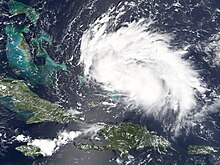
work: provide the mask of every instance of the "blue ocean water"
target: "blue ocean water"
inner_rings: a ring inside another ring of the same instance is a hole
[[[152,149],[147,149],[143,151],[130,151],[135,158],[132,164],[140,164],[141,160],[144,160],[148,154],[155,158],[150,164],[211,164],[219,164],[218,155],[214,155],[190,157],[187,153],[187,148],[188,144],[220,146],[219,136],[220,132],[219,129],[220,123],[218,111],[208,117],[203,123],[211,135],[200,133],[201,129],[196,127],[187,135],[182,129],[182,135],[173,140],[172,134],[163,131],[163,126],[160,121],[156,121],[151,117],[143,117],[141,114],[130,111],[122,114],[119,109],[123,109],[123,105],[115,108],[116,110],[109,113],[105,113],[102,107],[98,107],[87,109],[87,102],[96,99],[103,102],[105,98],[92,95],[101,89],[95,86],[81,87],[76,83],[77,75],[82,75],[83,71],[78,64],[80,56],[80,41],[83,33],[95,19],[108,10],[112,6],[120,5],[120,0],[101,1],[83,0],[68,0],[64,1],[54,0],[46,0],[34,1],[22,0],[21,2],[34,7],[41,15],[39,25],[64,47],[64,55],[63,59],[56,57],[56,53],[51,52],[50,56],[57,61],[63,60],[67,63],[70,73],[61,72],[59,73],[57,86],[49,87],[35,86],[31,89],[42,98],[49,100],[53,102],[58,102],[66,108],[77,108],[77,102],[86,103],[82,105],[82,110],[85,115],[85,121],[94,123],[98,121],[102,121],[110,123],[129,122],[133,122],[143,125],[147,125],[148,129],[155,131],[169,139],[172,143],[173,149],[166,154],[162,154]],[[152,12],[156,19],[154,27],[162,32],[175,34],[175,40],[172,44],[178,47],[185,44],[193,45],[185,58],[193,60],[197,70],[203,70],[199,73],[204,77],[204,81],[215,91],[219,92],[220,76],[220,66],[213,67],[212,62],[207,62],[203,59],[209,59],[209,55],[196,48],[196,44],[206,40],[211,36],[219,32],[220,14],[217,9],[220,9],[220,2],[217,0],[212,1],[202,0],[180,0],[182,6],[177,13],[175,7],[168,7],[175,3],[180,2],[175,0],[152,0],[147,3],[137,3],[139,7],[130,8],[117,25],[116,29],[120,27],[122,22],[131,21],[143,17],[147,19]],[[44,123],[27,125],[14,113],[2,106],[0,107],[0,131],[1,135],[0,158],[0,164],[7,165],[52,164],[56,165],[89,164],[116,164],[117,153],[113,151],[99,152],[96,151],[87,153],[77,150],[72,143],[63,147],[51,157],[41,157],[36,160],[26,157],[14,149],[21,144],[13,140],[15,136],[22,133],[27,134],[34,138],[54,138],[59,130],[65,129],[71,130],[77,127],[76,123],[70,123],[63,125],[56,123]],[[0,2],[1,7],[0,26],[0,53],[1,67],[0,72],[1,76],[6,76],[23,79],[13,74],[8,65],[5,53],[5,46],[6,36],[4,30],[5,26],[4,22],[13,21],[25,21],[24,14],[16,18],[9,18],[7,6],[7,1]],[[86,99],[84,100],[76,94],[79,92],[83,93]],[[31,34],[26,38],[30,37],[35,34]],[[112,117],[118,115],[117,119]],[[209,93],[211,99],[211,92]]]

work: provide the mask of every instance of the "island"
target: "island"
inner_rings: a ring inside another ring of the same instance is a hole
[[[94,144],[84,143],[79,139],[74,141],[74,146],[79,149],[86,152],[88,151],[95,150],[102,151],[111,150],[118,151],[120,155],[121,158],[125,158],[128,154],[131,149],[135,149],[138,150],[146,148],[158,148],[167,149],[171,147],[171,143],[163,137],[162,136],[158,136],[155,132],[151,132],[149,131],[144,127],[137,124],[131,123],[121,123],[117,125],[112,125],[103,123],[99,123],[99,124],[102,128],[100,130],[97,134],[95,139],[100,143],[104,142],[103,143],[107,142],[107,144],[106,145],[100,145]],[[31,155],[38,156],[43,155],[43,153],[41,153],[40,148],[38,148],[29,144],[15,148],[17,150],[23,153],[24,155],[34,157]],[[85,132],[81,134],[85,136],[86,137],[88,136]],[[88,139],[87,140],[88,142],[92,142]],[[89,135],[92,136],[94,135]]]
[[[78,149],[86,151],[93,150],[105,151],[106,150],[112,150],[119,151],[121,157],[122,157],[128,154],[129,150],[133,149],[137,149],[137,150],[146,148],[150,147],[159,148],[169,148],[171,144],[170,143],[170,142],[161,136],[158,136],[155,132],[151,132],[149,131],[144,127],[137,124],[129,123],[121,123],[117,125],[104,125],[103,129],[100,132],[100,139],[104,139],[108,143],[107,145],[103,145],[87,144],[79,142],[75,142],[74,144]]]
[[[69,111],[61,107],[57,104],[42,99],[30,90],[26,82],[27,82],[33,85],[40,84],[47,86],[54,83],[57,74],[59,70],[67,71],[67,67],[64,62],[60,63],[55,62],[49,55],[45,47],[45,43],[51,46],[56,47],[58,52],[62,55],[63,51],[59,49],[59,45],[53,45],[53,38],[43,30],[38,27],[39,30],[28,40],[26,36],[30,33],[31,27],[37,27],[40,14],[35,9],[20,2],[10,0],[8,6],[11,17],[23,14],[29,19],[30,23],[17,24],[7,23],[5,31],[7,36],[6,53],[9,65],[15,74],[24,79],[25,81],[21,80],[17,80],[10,78],[0,77],[0,104],[15,112],[28,124],[43,122],[52,122],[67,123],[71,121],[79,121],[77,116],[74,115]],[[74,142],[75,147],[83,151],[96,150],[100,151],[111,150],[119,151],[120,157],[128,155],[129,151],[132,149],[140,150],[146,148],[169,148],[171,143],[162,136],[158,136],[155,132],[151,132],[145,127],[132,123],[121,123],[116,125],[106,124],[102,123],[103,127],[98,134],[98,141],[99,145],[95,143],[90,144],[79,140]],[[34,158],[42,155],[40,148],[30,145],[24,145],[16,147],[16,150],[21,152],[26,156]],[[78,76],[79,86],[82,86],[86,80],[83,76]],[[116,95],[111,96],[114,101],[116,101],[120,98]]]
[[[190,145],[188,148],[188,154],[191,155],[209,155],[215,152],[219,152],[217,150],[210,146],[196,145]]]
[[[31,7],[19,2],[12,0],[8,3],[9,8],[9,12],[11,13],[11,17],[16,16],[23,13],[29,18],[30,22],[29,24],[25,23],[22,24],[10,23],[10,20],[6,25],[6,33],[7,37],[6,50],[6,54],[9,64],[9,65],[15,74],[23,78],[30,83],[34,85],[38,84],[42,84],[46,86],[51,85],[56,79],[57,71],[62,70],[67,71],[67,67],[64,62],[60,63],[60,64],[56,62],[51,58],[46,50],[44,45],[48,44],[50,46],[54,48],[59,52],[62,57],[63,53],[64,52],[60,49],[60,45],[53,45],[53,38],[43,30],[39,27],[36,28],[41,29],[32,37],[28,43],[25,35],[29,35],[31,25],[32,26],[37,27],[37,22],[39,18],[39,13]]]
[[[23,145],[21,146],[19,146],[15,148],[15,149],[23,154],[28,157],[30,157],[34,159],[40,156],[41,155],[42,155],[39,148],[33,146]]]
[[[78,120],[79,118],[75,115],[72,114],[71,111],[65,109],[60,107],[58,104],[49,102],[49,101],[40,98],[37,94],[33,93],[25,83],[21,80],[17,80],[10,78],[8,78],[0,77],[0,104],[13,111],[17,113],[21,118],[25,120],[27,124],[37,123],[42,122],[52,122],[67,123],[71,121]]]

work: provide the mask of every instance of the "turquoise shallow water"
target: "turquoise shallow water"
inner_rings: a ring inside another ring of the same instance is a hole
[[[38,21],[39,23],[39,13],[35,9],[30,6],[26,5],[23,3],[15,1],[9,1],[8,5],[9,13],[14,17],[25,14],[27,19],[29,19],[30,23],[24,23],[16,24],[18,23],[11,24],[13,23],[8,22],[5,28],[6,36],[7,34],[6,51],[6,55],[10,66],[14,71],[15,74],[21,76],[32,84],[38,84],[49,85],[55,81],[56,75],[58,70],[67,70],[65,63],[60,64],[56,63],[53,59],[52,60],[43,46],[43,42],[51,45],[53,41],[52,37],[41,29],[35,37],[31,38],[30,43],[27,42],[25,35],[31,32],[30,27],[35,28]],[[43,63],[41,64],[36,63],[36,59],[41,59]],[[32,46],[32,51],[31,49]]]
[[[8,34],[13,36],[13,40],[7,40],[7,36],[5,33],[5,25],[1,22],[0,26],[1,30],[1,62],[1,75],[11,76],[17,79],[23,79],[32,84],[32,90],[42,98],[52,101],[56,101],[67,108],[77,108],[84,113],[86,122],[91,123],[102,121],[109,123],[132,122],[147,126],[151,130],[155,131],[166,137],[172,142],[173,150],[162,153],[153,149],[148,149],[140,151],[132,150],[131,154],[135,157],[130,160],[126,159],[125,162],[130,162],[130,164],[138,164],[151,160],[149,164],[208,164],[219,164],[219,153],[205,156],[204,155],[190,156],[186,153],[188,144],[208,145],[220,147],[219,135],[220,133],[219,129],[220,123],[218,110],[202,122],[202,129],[199,124],[190,130],[189,134],[184,133],[188,130],[182,130],[182,135],[174,139],[171,132],[162,130],[167,124],[156,120],[149,116],[145,117],[141,114],[125,110],[130,108],[119,103],[117,107],[111,109],[107,106],[93,106],[101,102],[106,101],[109,95],[94,84],[80,86],[76,80],[78,75],[83,75],[82,68],[78,65],[80,54],[80,41],[83,33],[96,18],[107,11],[110,6],[124,6],[128,12],[113,27],[109,27],[110,31],[115,30],[121,27],[123,22],[132,21],[141,17],[148,18],[150,12],[154,14],[156,20],[153,28],[165,33],[174,33],[176,37],[172,45],[179,47],[183,45],[199,43],[205,41],[212,35],[219,32],[220,14],[217,10],[220,6],[217,0],[211,2],[207,1],[193,1],[187,0],[182,2],[180,7],[173,5],[176,1],[163,1],[157,0],[144,3],[135,3],[133,7],[128,6],[116,0],[105,1],[79,0],[61,2],[57,0],[52,0],[28,1],[22,0],[22,2],[34,7],[40,14],[40,20],[35,28],[30,26],[30,32],[18,33],[9,27],[19,21],[28,25],[28,19],[21,15],[15,18],[8,18],[7,1],[0,2],[2,13],[6,14],[1,19],[12,24],[8,26]],[[13,142],[13,137],[21,133],[27,134],[34,138],[53,138],[59,130],[65,129],[70,130],[76,130],[81,127],[74,123],[63,125],[56,123],[47,123],[35,124],[27,126],[16,114],[8,111],[6,107],[1,106],[0,116],[1,120],[0,127],[0,132],[2,135],[0,151],[2,152],[0,164],[9,164],[28,165],[33,163],[38,164],[64,164],[68,165],[77,164],[97,164],[101,162],[107,164],[116,164],[117,153],[113,151],[101,152],[92,151],[88,153],[77,150],[71,143],[63,147],[51,157],[41,157],[35,160],[25,157],[14,149],[19,143]],[[220,81],[219,74],[220,70],[219,66],[213,67],[213,56],[201,51],[195,45],[191,47],[187,57],[194,61],[196,69],[201,71],[200,73],[209,86],[219,94],[219,87]],[[48,44],[48,38],[43,37],[36,42],[35,49],[31,47],[30,52],[32,58],[28,63],[26,54],[22,50],[17,48],[18,43],[23,35],[30,45],[32,37],[39,39],[39,30],[43,30],[53,37],[56,42],[52,44],[60,45],[64,52],[62,58],[60,52]],[[50,87],[36,84],[40,83],[48,85],[51,80],[49,77],[58,71],[58,75]],[[39,51],[38,57],[43,57],[44,59],[38,63],[33,60],[36,54],[34,51]],[[11,66],[21,71],[19,75],[16,75],[11,68]],[[211,92],[206,94],[212,100],[212,94]],[[5,49],[8,43],[9,49]],[[63,60],[67,65],[62,64]],[[67,69],[70,72],[63,71]],[[77,103],[81,103],[80,107]],[[46,51],[49,55],[45,54]]]
[[[23,77],[31,83],[36,84],[42,84],[47,85],[51,83],[56,76],[56,72],[61,69],[65,70],[67,69],[64,63],[62,64],[56,64],[48,55],[41,45],[43,41],[47,41],[47,38],[44,38],[43,34],[39,36],[40,37],[35,40],[34,41],[34,45],[36,45],[35,49],[37,54],[35,55],[38,57],[42,57],[45,61],[45,65],[41,66],[39,66],[35,64],[33,58],[32,60],[30,49],[26,46],[28,50],[24,50],[18,46],[22,43],[25,44],[26,42],[24,39],[25,28],[28,28],[26,27],[21,27],[20,29],[14,25],[7,25],[6,27],[6,31],[8,38],[6,48],[7,46],[6,55],[7,53],[7,58],[12,69],[19,75]]]

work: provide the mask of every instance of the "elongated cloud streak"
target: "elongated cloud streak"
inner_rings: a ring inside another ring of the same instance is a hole
[[[64,145],[70,142],[72,142],[77,138],[82,135],[83,136],[89,136],[92,138],[96,135],[98,131],[102,129],[104,125],[96,124],[92,125],[90,125],[86,128],[76,131],[69,131],[69,132],[65,130],[61,132],[59,132],[56,138],[50,139],[40,139],[42,138],[36,139],[32,139],[31,137],[23,135],[23,134],[17,136],[16,139],[17,141],[22,142],[27,142],[27,145],[30,146],[34,146],[40,149],[40,153],[44,156],[50,156],[52,155]]]

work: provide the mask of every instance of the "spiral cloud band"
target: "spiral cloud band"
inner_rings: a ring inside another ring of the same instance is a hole
[[[188,51],[174,49],[169,45],[172,39],[171,35],[161,33],[150,29],[150,27],[153,21],[141,19],[138,21],[128,23],[117,30],[112,32],[107,30],[110,25],[112,20],[108,14],[96,20],[84,34],[82,38],[81,47],[81,57],[80,62],[84,67],[84,74],[89,77],[89,79],[99,83],[104,90],[111,91],[115,91],[126,96],[125,103],[134,105],[142,108],[145,114],[152,114],[155,118],[160,119],[166,114],[168,110],[172,110],[178,116],[176,121],[181,121],[183,117],[187,115],[196,105],[195,91],[203,93],[205,90],[200,80],[199,74],[191,67],[193,65],[188,61],[184,60],[183,57]]]

